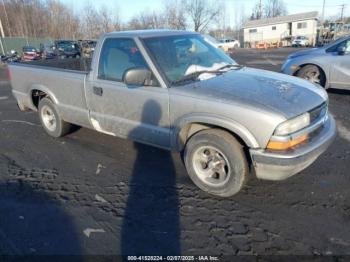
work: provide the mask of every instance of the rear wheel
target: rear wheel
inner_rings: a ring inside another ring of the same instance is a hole
[[[217,196],[224,197],[229,197],[239,192],[246,182],[248,175],[248,164],[242,146],[231,134],[219,129],[212,129],[201,131],[193,136],[188,142],[185,149],[184,156],[185,163],[189,176],[196,185],[204,191]]]
[[[39,101],[39,105],[38,109],[39,113],[39,117],[42,125],[47,133],[51,136],[56,137],[60,137],[65,135],[70,132],[73,126],[73,125],[62,120],[62,119],[59,114],[55,104],[49,99],[48,98],[44,98]]]
[[[305,79],[311,82],[316,83],[324,87],[325,85],[326,79],[323,72],[320,69],[320,68],[314,65],[306,65],[299,70],[297,74],[298,77]]]

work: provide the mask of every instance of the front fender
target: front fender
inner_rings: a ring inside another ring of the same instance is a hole
[[[196,113],[194,114],[190,114],[183,117],[179,119],[174,122],[174,131],[172,135],[171,140],[172,147],[182,151],[184,144],[181,142],[180,135],[181,130],[190,124],[194,123],[220,127],[229,131],[235,134],[243,140],[246,145],[250,148],[259,148],[259,145],[256,139],[248,129],[239,123],[231,119],[220,116],[214,115]]]

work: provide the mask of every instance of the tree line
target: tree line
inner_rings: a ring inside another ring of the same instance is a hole
[[[0,0],[0,18],[5,36],[14,37],[44,37],[56,39],[95,39],[104,32],[139,29],[157,29],[161,28],[178,29],[188,29],[203,33],[208,31],[213,32],[213,25],[217,31],[224,32],[232,30],[225,22],[226,4],[223,0],[162,0],[160,10],[155,11],[145,10],[133,16],[127,21],[121,21],[118,7],[113,8],[104,6],[97,8],[88,1],[77,15],[68,5],[65,5],[58,0]],[[265,0],[264,5],[264,16],[268,17],[281,15],[287,12],[283,0]],[[239,10],[234,10],[235,22],[236,26],[234,30],[238,31],[239,28],[247,19],[244,14],[244,7]],[[263,16],[260,9],[258,8],[261,1],[257,1],[257,5],[254,7],[251,19],[257,19]]]

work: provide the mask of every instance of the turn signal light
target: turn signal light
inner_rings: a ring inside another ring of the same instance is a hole
[[[309,135],[305,134],[294,139],[286,141],[276,141],[270,140],[267,146],[267,149],[274,150],[286,150],[291,148],[307,140]]]

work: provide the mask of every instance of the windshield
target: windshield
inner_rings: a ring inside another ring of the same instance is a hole
[[[37,51],[35,47],[23,47],[23,52],[36,52]]]
[[[194,73],[204,71],[202,72],[214,71],[226,66],[227,65],[236,65],[236,62],[228,56],[221,50],[213,46],[205,41],[201,35],[182,35],[180,36],[168,36],[152,38],[146,38],[144,41],[146,46],[149,50],[155,61],[167,78],[169,82],[174,83],[178,82],[186,76]]]
[[[204,35],[204,40],[210,41],[208,42],[215,44],[213,45],[220,44],[220,42],[215,38],[209,35]]]
[[[323,48],[328,49],[325,51],[329,52],[333,52],[336,51],[337,48],[339,43],[340,43],[345,40],[350,40],[350,37],[348,36],[343,36],[345,37],[338,38],[338,39],[331,42],[323,46]]]

